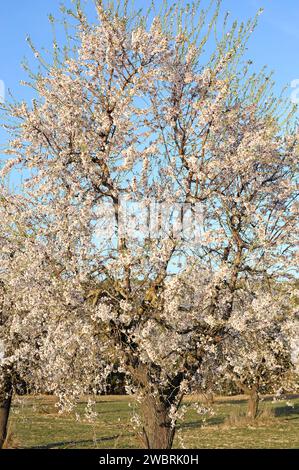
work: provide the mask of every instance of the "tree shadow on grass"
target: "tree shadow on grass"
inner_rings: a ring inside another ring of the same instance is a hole
[[[229,400],[218,400],[214,403],[217,405],[219,404],[224,405],[235,405],[240,404],[238,405],[244,404],[246,403],[248,399],[244,396],[245,397],[241,399]]]
[[[182,429],[186,429],[201,428],[204,424],[203,420],[199,419],[195,421],[184,422],[186,423],[179,423],[178,428]],[[208,423],[209,426],[213,426],[223,424],[225,419],[224,417],[216,416],[217,417],[208,418],[205,422],[205,427]]]
[[[295,403],[293,407],[289,406],[285,406],[277,407],[274,409],[274,415],[277,417],[290,416],[295,415],[299,415],[299,404]]]
[[[119,403],[117,404],[122,404],[126,405],[129,401],[118,399],[117,400],[117,396],[115,399],[105,400],[106,399],[97,400],[96,403],[97,405],[106,404],[114,404]],[[79,400],[76,402],[77,404],[86,405],[87,401],[88,400]]]
[[[93,445],[98,443],[108,441],[112,441],[120,437],[122,435],[113,435],[113,436],[98,438],[94,440],[93,439],[79,440],[63,441],[50,443],[46,445],[44,445],[29,447],[32,449],[51,449],[65,447],[66,445],[69,447],[73,447],[82,444],[93,444]],[[124,437],[123,434],[122,437]]]
[[[247,403],[248,399],[248,398],[245,394],[244,397],[236,399],[228,400],[221,400],[221,399],[216,401],[215,404],[221,404],[228,405],[239,404],[243,404]],[[281,398],[282,401],[287,400],[298,399],[299,395],[297,394],[290,394],[286,395],[283,395]],[[273,396],[261,396],[261,402],[272,402],[273,400]]]
[[[120,415],[129,411],[130,410],[125,410],[121,408],[122,409],[110,409],[102,410],[97,408],[96,411],[98,415],[111,414],[116,414]]]

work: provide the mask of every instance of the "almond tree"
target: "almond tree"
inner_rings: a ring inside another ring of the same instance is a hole
[[[269,285],[262,285],[255,284],[255,288],[245,289],[242,284],[238,286],[238,294],[235,298],[235,309],[230,318],[227,334],[221,345],[202,365],[202,370],[200,376],[200,383],[205,385],[207,376],[215,392],[222,393],[224,388],[231,384],[248,396],[248,403],[247,416],[252,419],[257,419],[259,412],[259,402],[261,393],[273,393],[278,396],[284,393],[297,391],[297,377],[293,343],[298,335],[298,319],[296,319],[297,307],[293,302],[294,298],[293,286]],[[238,309],[242,311],[241,317]],[[218,367],[214,366],[218,361]]]
[[[147,14],[128,12],[128,2],[114,6],[96,0],[97,22],[90,22],[79,5],[70,13],[76,21],[76,33],[69,51],[61,50],[55,42],[54,62],[48,64],[32,45],[42,67],[37,75],[31,74],[32,84],[38,95],[30,107],[27,103],[7,105],[7,113],[19,123],[10,129],[13,136],[7,152],[15,157],[5,167],[4,174],[16,166],[32,171],[27,184],[27,196],[34,194],[36,212],[44,222],[39,225],[37,239],[41,248],[30,250],[29,255],[38,260],[22,280],[22,292],[17,298],[19,312],[24,310],[24,300],[29,291],[29,311],[47,325],[38,356],[45,358],[44,376],[52,382],[52,388],[66,403],[95,383],[104,385],[108,363],[117,358],[120,371],[126,374],[128,389],[139,399],[144,445],[149,448],[170,448],[173,443],[178,408],[184,395],[193,385],[205,357],[222,345],[230,330],[230,317],[242,322],[243,313],[238,304],[238,285],[242,279],[248,296],[252,291],[252,278],[264,283],[270,278],[284,279],[292,275],[296,230],[295,198],[296,135],[290,126],[292,115],[280,116],[281,102],[271,95],[270,79],[265,74],[249,75],[249,64],[241,65],[240,58],[257,20],[227,28],[227,19],[209,60],[204,55],[210,32],[219,22],[219,3],[214,13],[204,12],[198,18],[198,2],[181,9],[167,6],[158,14],[151,8]],[[107,223],[114,228],[109,237],[104,229]],[[75,363],[73,376],[65,373]],[[61,377],[70,377],[68,384],[60,381]]]
[[[0,279],[1,306],[0,315],[1,324],[0,333],[1,354],[0,361],[0,405],[0,449],[3,445],[7,434],[7,426],[13,395],[25,382],[27,390],[37,393],[51,392],[61,397],[61,403],[66,409],[69,405],[66,397],[70,390],[73,399],[80,393],[98,392],[102,390],[99,374],[103,377],[109,373],[108,360],[103,364],[105,345],[101,349],[101,357],[98,356],[98,348],[93,347],[93,335],[94,331],[79,319],[85,313],[82,297],[88,288],[83,286],[80,293],[74,284],[63,278],[62,273],[66,273],[67,267],[63,267],[63,260],[57,238],[48,231],[47,218],[40,209],[38,215],[35,209],[37,205],[21,196],[13,196],[1,187],[0,224],[1,228]],[[70,334],[75,326],[77,334]],[[42,234],[47,229],[47,238]]]
[[[25,200],[21,197],[12,197],[1,185],[0,190],[0,225],[1,230],[0,241],[0,307],[0,351],[0,449],[3,445],[7,434],[7,424],[12,400],[13,390],[18,386],[20,379],[16,366],[16,362],[12,360],[20,342],[20,332],[14,328],[15,318],[14,300],[11,294],[10,283],[11,278],[15,279],[16,273],[12,271],[15,258],[19,256],[20,252],[25,251],[26,239],[30,229],[28,224]]]

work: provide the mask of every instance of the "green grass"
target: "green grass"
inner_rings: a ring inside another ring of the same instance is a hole
[[[58,414],[54,397],[40,396],[38,397],[20,397],[15,400],[10,419],[11,444],[23,448],[109,448],[136,448],[141,447],[141,443],[136,432],[130,420],[134,403],[131,398],[120,396],[104,396],[98,398],[96,406],[98,417],[95,423],[88,422],[84,417],[84,400],[79,404],[76,411],[82,418],[78,421],[74,413],[68,414]],[[185,403],[188,408],[184,421],[180,423],[174,447],[179,448],[183,446],[187,448],[299,448],[299,399],[295,397],[287,401],[292,403],[293,407],[287,406],[285,400],[273,403],[268,396],[261,404],[261,416],[256,422],[252,423],[245,418],[246,401],[243,396],[227,398],[219,397],[213,407],[216,414],[207,417],[206,422],[190,407],[193,398],[186,399]]]

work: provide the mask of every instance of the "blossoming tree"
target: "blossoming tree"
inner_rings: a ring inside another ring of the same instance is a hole
[[[242,282],[238,287],[239,293],[235,301],[235,309],[230,318],[226,336],[217,350],[204,360],[198,381],[205,391],[211,390],[217,393],[223,393],[224,387],[233,386],[235,390],[239,389],[248,396],[248,407],[247,414],[248,418],[254,419],[258,417],[259,398],[262,393],[273,393],[277,395],[297,390],[298,384],[298,378],[295,368],[295,358],[292,344],[298,336],[298,321],[296,317],[296,304],[293,286],[268,283],[259,286],[255,281],[255,288],[243,289]],[[241,316],[238,308],[242,312]]]
[[[101,390],[96,381],[103,361],[102,357],[93,358],[93,354],[98,352],[93,346],[93,333],[87,324],[81,324],[80,333],[78,329],[82,310],[79,303],[75,303],[70,301],[74,294],[74,286],[62,277],[63,257],[57,258],[59,247],[48,230],[46,238],[42,232],[47,229],[47,217],[43,217],[41,209],[37,215],[33,197],[30,201],[19,195],[13,196],[1,187],[0,225],[1,229],[1,263],[0,280],[1,292],[0,367],[0,448],[5,443],[9,413],[14,391],[18,392],[23,384],[32,392],[53,392],[61,396],[64,407],[68,407],[67,393],[76,396],[76,381],[80,381],[79,392],[87,393]],[[74,295],[80,298],[80,294],[77,289]],[[75,326],[77,334],[70,334]],[[72,321],[67,321],[70,316]]]
[[[239,287],[241,280],[248,298],[252,292],[252,278],[266,283],[269,278],[284,280],[293,273],[296,229],[295,195],[296,134],[290,126],[291,114],[283,123],[279,115],[280,102],[269,91],[270,79],[264,73],[250,76],[247,63],[243,67],[239,61],[256,20],[239,27],[235,23],[220,34],[211,57],[207,59],[203,49],[209,40],[209,33],[219,22],[219,4],[213,14],[198,11],[199,1],[182,9],[165,6],[163,13],[129,14],[127,1],[115,7],[96,0],[97,22],[90,22],[78,3],[72,14],[77,23],[73,47],[68,51],[60,51],[55,42],[55,63],[50,64],[34,49],[43,69],[31,78],[37,95],[31,106],[25,103],[8,105],[6,111],[20,123],[11,129],[13,137],[7,152],[14,156],[3,172],[18,165],[31,171],[26,190],[30,198],[34,191],[35,209],[43,221],[38,228],[39,249],[30,253],[39,260],[24,282],[18,309],[23,312],[26,293],[30,291],[30,311],[47,325],[38,355],[45,359],[44,376],[65,403],[95,385],[104,387],[111,362],[118,361],[120,370],[126,374],[128,390],[139,398],[141,413],[140,423],[145,446],[149,448],[170,448],[173,442],[177,412],[184,394],[190,390],[206,356],[222,346],[231,328],[230,321],[242,322],[243,312],[240,308]]]
[[[15,303],[15,293],[18,289],[19,285],[15,280],[22,275],[22,269],[20,265],[21,271],[16,271],[16,260],[21,257],[23,253],[27,251],[28,240],[32,232],[32,228],[29,223],[26,201],[20,196],[11,196],[1,185],[0,190],[0,226],[1,230],[0,241],[1,250],[0,255],[0,364],[0,449],[3,445],[6,437],[8,419],[12,400],[13,390],[19,386],[22,381],[19,371],[20,364],[22,364],[28,375],[28,363],[33,364],[28,358],[33,355],[36,350],[34,342],[35,336],[33,335],[30,342],[27,337],[26,346],[32,345],[29,349],[32,353],[29,357],[28,353],[19,355],[20,347],[28,333],[26,328],[21,329],[17,327],[18,320]]]

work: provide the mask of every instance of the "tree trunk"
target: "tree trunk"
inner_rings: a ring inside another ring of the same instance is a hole
[[[169,415],[170,409],[160,400],[151,396],[147,396],[141,404],[141,411],[143,419],[143,438],[146,449],[171,449],[173,444],[175,429]]]
[[[248,403],[247,416],[252,419],[256,419],[258,415],[259,397],[259,395],[256,389],[255,388],[250,390],[249,395]]]
[[[215,401],[214,400],[214,394],[211,392],[210,392],[206,394],[206,403],[209,405],[213,405]]]
[[[3,387],[0,393],[0,449],[2,449],[7,436],[8,421],[12,398],[12,384],[10,376],[6,376],[8,377],[4,377]]]
[[[259,397],[258,389],[258,385],[257,385],[250,387],[238,380],[236,380],[236,383],[239,388],[248,396],[247,417],[252,419],[256,419],[258,415]]]

